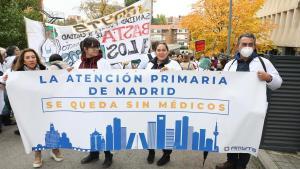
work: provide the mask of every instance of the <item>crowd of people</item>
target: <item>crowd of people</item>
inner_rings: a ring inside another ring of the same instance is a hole
[[[170,51],[169,54],[168,53],[170,59],[178,62],[183,70],[187,70],[206,71],[221,71],[224,69],[225,65],[228,61],[228,59],[222,55],[216,56],[218,55],[209,56],[205,56],[203,53],[199,58],[190,53],[177,53],[173,51]],[[156,47],[158,42],[153,42],[152,45],[152,49],[154,49],[154,51]]]
[[[256,52],[256,37],[252,34],[242,34],[238,40],[237,52],[233,60],[226,64],[227,60],[214,57],[207,57],[203,56],[197,61],[192,55],[186,54],[175,55],[174,53],[170,52],[167,44],[163,42],[156,42],[152,44],[151,49],[148,54],[149,62],[142,67],[147,70],[156,69],[163,71],[169,71],[173,70],[178,71],[182,70],[201,71],[220,71],[224,69],[224,71],[256,71],[258,78],[262,81],[266,81],[267,85],[270,89],[274,90],[280,87],[282,80],[277,71],[269,60],[259,57]],[[1,53],[0,61],[1,65],[0,70],[1,81],[0,96],[0,110],[2,110],[0,122],[0,133],[2,130],[1,125],[14,125],[15,123],[12,119],[13,111],[10,105],[5,89],[5,83],[9,77],[9,71],[28,71],[51,70],[65,69],[71,71],[74,69],[97,69],[101,70],[120,69],[135,69],[139,68],[140,60],[135,60],[111,65],[102,55],[100,48],[100,44],[97,39],[89,37],[85,39],[80,43],[81,55],[80,59],[72,66],[67,65],[59,54],[55,54],[51,55],[47,64],[43,63],[35,50],[31,49],[25,49],[20,52],[19,48],[15,46],[11,46],[5,49],[1,49]],[[230,153],[225,163],[216,166],[216,169],[245,169],[250,159],[250,154],[234,154]],[[164,149],[162,157],[157,162],[157,166],[163,166],[169,162],[172,151]],[[102,167],[107,168],[111,166],[113,162],[113,155],[110,150],[104,151],[105,159]],[[99,159],[99,152],[90,152],[87,157],[81,160],[82,164],[90,163]],[[41,151],[36,151],[32,167],[37,168],[42,166],[42,156]],[[64,158],[59,149],[52,149],[51,156],[55,161],[62,161]],[[155,153],[155,149],[150,149],[146,159],[149,164],[154,163]],[[18,130],[14,134],[20,134]]]

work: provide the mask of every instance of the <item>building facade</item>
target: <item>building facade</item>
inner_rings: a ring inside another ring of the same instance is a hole
[[[267,19],[271,20],[275,24],[276,28],[270,33],[271,39],[278,48],[279,54],[284,55],[300,55],[300,0],[266,0],[265,4],[259,12],[258,10],[257,16],[264,20]]]
[[[190,35],[188,30],[180,27],[178,24],[173,24],[169,25],[151,25],[151,41],[163,41],[167,43],[170,47],[172,49],[186,49],[188,48],[189,40]]]

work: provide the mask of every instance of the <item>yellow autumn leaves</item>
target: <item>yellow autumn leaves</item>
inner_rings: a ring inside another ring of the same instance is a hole
[[[229,14],[229,0],[198,0],[193,7],[193,12],[183,18],[181,22],[181,26],[189,29],[191,36],[191,41],[190,46],[192,50],[194,47],[194,40],[206,40],[206,48],[204,54],[208,55],[217,54],[222,51],[226,51],[227,47],[228,20]],[[263,6],[265,0],[233,0],[232,24],[231,47],[231,55],[235,52],[236,48],[235,48],[237,41],[238,36],[244,33],[249,32],[254,33],[257,37],[257,46],[259,51],[264,51],[269,50],[273,48],[273,44],[269,37],[271,30],[276,27],[269,21],[265,19],[258,18],[256,15],[257,11]]]

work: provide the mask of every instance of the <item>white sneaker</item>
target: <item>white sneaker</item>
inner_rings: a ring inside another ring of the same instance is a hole
[[[55,161],[60,162],[64,160],[64,158],[61,154],[58,156],[56,156],[51,150],[50,153],[51,159],[52,157]]]

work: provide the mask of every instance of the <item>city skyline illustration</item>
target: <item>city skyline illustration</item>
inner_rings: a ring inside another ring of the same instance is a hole
[[[106,126],[105,128],[106,132],[104,134],[96,130],[96,129],[88,136],[90,141],[90,147],[84,148],[73,145],[66,132],[59,133],[55,128],[54,124],[50,123],[49,130],[45,134],[45,145],[39,144],[31,149],[34,151],[41,150],[58,148],[71,149],[79,151],[95,151],[118,150],[132,150],[135,143],[137,148],[141,142],[142,149],[164,149],[187,150],[194,150],[214,152],[219,152],[218,140],[219,132],[219,127],[217,121],[214,125],[214,130],[212,133],[213,137],[211,138],[207,137],[207,129],[196,129],[192,126],[189,125],[189,116],[183,116],[181,120],[174,120],[175,128],[169,128],[166,126],[167,122],[167,115],[156,115],[156,121],[147,121],[147,133],[141,132],[128,132],[127,127],[121,126],[122,122],[120,118],[113,118],[113,123]]]

